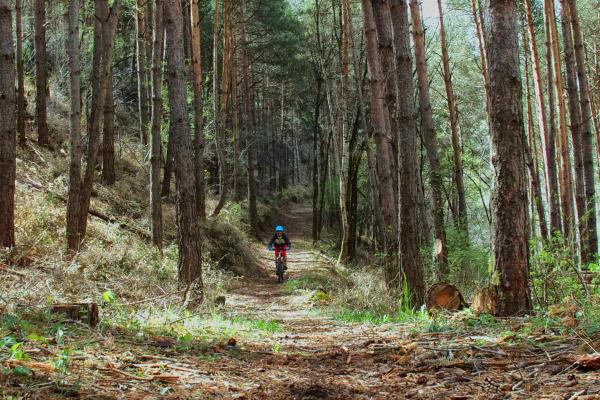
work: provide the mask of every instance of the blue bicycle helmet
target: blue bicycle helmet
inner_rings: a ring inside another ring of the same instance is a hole
[[[284,227],[280,225],[279,225],[275,227],[275,231],[278,232],[284,232]]]

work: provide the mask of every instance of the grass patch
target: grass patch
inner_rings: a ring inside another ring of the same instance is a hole
[[[413,324],[412,332],[446,332],[454,329],[446,317],[438,316],[429,316],[426,311],[422,310],[416,311],[403,311],[393,314],[378,313],[366,310],[360,310],[341,309],[333,311],[334,319],[344,322],[373,325],[394,324]]]
[[[232,319],[233,324],[238,324],[247,328],[248,329],[263,333],[272,334],[282,332],[282,328],[279,322],[273,320],[255,319],[249,319],[242,317],[237,316]]]
[[[320,290],[326,292],[334,291],[340,283],[333,280],[333,275],[340,275],[332,270],[331,273],[328,271],[309,271],[297,278],[288,279],[285,283],[287,293],[293,293],[300,290]]]

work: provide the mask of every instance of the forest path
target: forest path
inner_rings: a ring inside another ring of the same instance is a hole
[[[261,337],[239,338],[235,347],[226,348],[219,359],[212,363],[211,390],[204,392],[207,398],[272,399],[310,400],[315,399],[435,399],[512,398],[567,398],[582,388],[589,390],[597,383],[600,376],[584,375],[575,386],[563,372],[568,371],[569,363],[563,356],[566,346],[546,349],[529,346],[507,346],[502,339],[482,334],[478,336],[460,335],[454,332],[437,332],[435,326],[428,332],[418,331],[413,324],[389,324],[377,325],[341,322],[321,313],[312,300],[313,292],[293,290],[287,285],[277,284],[272,255],[263,244],[257,245],[265,276],[258,278],[248,278],[228,294],[226,305],[232,314],[260,321],[275,321],[279,329]],[[310,241],[312,216],[310,208],[291,208],[288,214],[280,219],[287,229],[293,245],[288,255],[288,279],[301,278],[304,274],[329,271],[335,261],[314,250]]]
[[[380,369],[373,364],[373,354],[366,355],[368,360],[356,361],[363,357],[358,354],[378,348],[386,348],[398,334],[396,327],[344,323],[324,315],[315,309],[315,303],[312,298],[313,292],[292,290],[289,285],[277,283],[274,267],[273,254],[266,249],[266,245],[260,244],[256,248],[265,274],[259,278],[253,277],[246,278],[227,295],[226,306],[237,316],[241,315],[255,320],[275,322],[278,327],[277,331],[265,337],[238,341],[241,357],[225,361],[219,366],[218,370],[231,369],[236,370],[235,377],[225,373],[224,379],[241,389],[240,393],[219,394],[224,398],[273,399],[311,399],[392,398],[397,389],[385,384],[381,378]],[[281,216],[279,223],[284,225],[292,243],[292,249],[288,254],[288,269],[285,281],[293,280],[311,273],[328,273],[335,261],[313,249],[311,243],[312,209],[303,207],[292,207],[287,214]]]
[[[9,360],[4,364],[13,367],[27,365],[33,372],[32,376],[16,377],[0,368],[0,398],[49,400],[75,397],[96,400],[213,399],[280,400],[355,399],[600,399],[600,373],[575,369],[573,358],[600,346],[600,338],[578,339],[547,330],[522,319],[505,320],[490,330],[477,319],[457,325],[464,327],[449,331],[443,319],[401,324],[393,323],[378,325],[342,322],[332,318],[312,300],[312,292],[294,289],[293,284],[277,284],[272,257],[264,242],[254,245],[265,273],[243,279],[230,292],[220,313],[208,318],[177,318],[178,324],[161,325],[159,331],[133,332],[117,328],[91,330],[81,323],[67,340],[68,376],[57,371],[60,347],[50,342],[29,347],[27,354],[32,360]],[[311,209],[297,208],[280,220],[288,227],[293,246],[289,256],[289,278],[296,279],[313,272],[328,272],[334,261],[312,249],[310,239]],[[16,397],[1,397],[5,394],[20,394]]]

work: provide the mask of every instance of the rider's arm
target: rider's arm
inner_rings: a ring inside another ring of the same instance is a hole
[[[284,235],[284,239],[287,247],[288,249],[291,248],[291,243],[287,235]]]
[[[268,248],[272,248],[274,244],[275,238],[276,240],[276,236],[277,235],[273,236],[268,245]]]

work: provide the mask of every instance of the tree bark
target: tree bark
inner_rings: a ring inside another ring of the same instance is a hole
[[[584,263],[593,262],[598,252],[598,241],[596,227],[596,217],[595,194],[594,167],[593,162],[594,158],[592,125],[591,124],[593,117],[590,100],[590,93],[586,70],[584,48],[582,36],[580,27],[576,2],[573,0],[568,0],[567,6],[570,12],[570,19],[573,35],[573,40],[575,55],[581,113],[581,120],[580,129],[582,152],[582,158],[584,173],[586,214],[585,219],[587,235],[587,245],[588,258],[584,260]]]
[[[257,148],[256,144],[257,140],[256,130],[257,124],[256,109],[255,90],[252,84],[252,69],[250,53],[248,46],[246,32],[246,22],[247,13],[245,0],[243,0],[242,7],[240,32],[241,34],[240,43],[242,54],[242,73],[243,95],[243,118],[246,135],[247,169],[247,185],[248,207],[251,232],[257,237],[259,237],[258,215],[257,204],[257,186],[256,181],[257,163],[256,156]]]
[[[398,139],[399,124],[398,119],[398,84],[395,69],[396,69],[394,55],[394,37],[388,0],[372,0],[373,8],[373,13],[377,30],[377,34],[382,75],[384,82],[384,98],[386,107],[384,109],[389,132],[390,144],[393,157],[392,172],[392,178],[396,219],[398,215],[399,196],[398,175]],[[397,233],[393,236],[397,237]]]
[[[539,125],[544,157],[544,166],[547,182],[548,202],[550,214],[550,232],[553,233],[561,230],[560,221],[560,207],[559,200],[558,179],[556,167],[556,160],[555,143],[556,139],[554,129],[548,128],[548,119],[546,113],[546,105],[543,90],[540,65],[531,6],[531,0],[525,0],[525,11],[527,22],[527,29],[529,37],[529,48],[532,65],[533,79]]]
[[[418,176],[416,117],[412,96],[398,96],[398,106],[399,148],[398,154],[400,195],[399,218],[400,254],[402,271],[408,283],[412,305],[418,307],[424,303],[425,287],[420,251],[420,239],[418,215],[419,213],[417,200]],[[413,69],[410,54],[410,39],[408,9],[404,0],[391,0],[391,12],[394,31],[398,92],[414,94],[414,84],[412,78]]]
[[[148,86],[146,68],[147,68],[146,51],[146,20],[144,2],[141,0],[137,0],[137,9],[135,14],[136,18],[136,32],[137,36],[136,45],[136,56],[138,87],[138,102],[139,124],[139,134],[141,143],[145,146],[148,141],[147,135],[148,123]]]
[[[443,73],[450,120],[451,140],[453,154],[452,152],[454,167],[454,181],[456,185],[458,201],[457,213],[458,217],[458,227],[468,238],[468,221],[462,161],[462,150],[458,120],[458,114],[455,102],[449,59],[447,42],[443,16],[443,10],[441,0],[438,0],[438,9],[440,17],[440,38],[442,58]],[[487,76],[485,80],[487,83]],[[485,74],[487,75],[487,69]]]
[[[81,182],[81,158],[82,154],[81,131],[81,73],[79,43],[79,17],[80,7],[79,0],[70,0],[68,11],[68,31],[66,47],[69,59],[70,91],[70,149],[69,172],[69,183],[67,204],[66,227],[68,251],[73,252],[78,251],[81,240],[79,233]]]
[[[220,119],[219,114],[220,109],[219,102],[220,98],[219,93],[219,53],[218,49],[219,45],[219,35],[220,3],[222,4],[223,0],[215,0],[213,23],[212,52],[212,107],[215,147],[218,146],[216,138]],[[218,153],[217,156],[217,170],[218,168]]]
[[[239,120],[239,112],[238,85],[237,54],[237,40],[235,39],[235,35],[232,31],[230,55],[231,61],[230,71],[231,99],[231,107],[232,113],[231,117],[232,133],[233,166],[232,171],[233,177],[232,181],[233,197],[234,201],[240,201],[242,196],[241,189],[240,149]]]
[[[375,139],[378,176],[380,192],[380,201],[378,205],[382,210],[384,219],[382,249],[385,255],[385,267],[386,283],[390,289],[395,290],[399,289],[399,266],[397,262],[397,242],[398,222],[396,214],[397,206],[395,200],[392,171],[394,163],[388,117],[384,100],[385,85],[378,47],[377,31],[373,14],[373,5],[371,0],[362,0],[363,18],[364,31],[366,40],[366,53],[369,71],[371,111],[373,130],[373,135]]]
[[[322,140],[320,126],[320,113],[322,98],[321,94],[322,90],[323,79],[318,68],[315,68],[315,79],[317,87],[316,88],[313,117],[313,144],[312,187],[312,207],[313,211],[312,220],[312,236],[313,244],[316,244],[319,238],[318,231],[319,221],[318,217],[319,195],[319,158],[319,144]]]
[[[548,169],[547,176],[550,201],[556,202],[558,206],[552,212],[552,204],[550,215],[550,229],[553,234],[558,231],[564,234],[562,223],[562,210],[560,206],[561,191],[558,184],[559,178],[559,163],[557,159],[556,145],[557,139],[557,135],[555,119],[556,112],[554,90],[555,88],[553,67],[548,67],[547,72],[548,114],[548,140],[545,150],[545,162],[548,162],[547,167]],[[553,66],[552,43],[552,35],[550,22],[548,18],[548,13],[545,8],[544,13],[546,65]],[[556,191],[553,198],[551,185],[555,185]],[[554,175],[555,184],[550,182]]]
[[[564,56],[566,72],[568,101],[570,122],[570,130],[572,139],[575,179],[575,202],[577,214],[577,224],[579,235],[580,262],[584,263],[588,263],[593,255],[590,251],[589,244],[589,232],[587,228],[586,220],[589,216],[586,201],[585,173],[584,168],[582,119],[574,55],[574,51],[573,38],[570,23],[570,14],[569,7],[566,0],[561,0],[562,13],[562,17],[561,21],[562,25],[564,49]]]
[[[172,131],[171,127],[169,127],[167,143],[167,149],[165,162],[163,179],[162,184],[161,195],[165,197],[169,196],[170,192],[171,180],[173,173],[174,160],[173,139]]]
[[[95,170],[100,138],[100,127],[108,91],[110,77],[109,73],[114,45],[114,37],[121,6],[121,0],[115,0],[114,4],[109,10],[106,0],[96,0],[96,17],[94,21],[94,48],[92,72],[92,100],[91,111],[88,126],[88,138],[87,163],[80,195],[79,226],[78,233],[81,240],[85,237],[87,226],[87,215],[90,205],[90,201],[95,175]]]
[[[436,243],[436,258],[441,279],[445,280],[449,274],[448,259],[448,250],[444,223],[442,175],[439,159],[439,146],[435,130],[429,92],[429,81],[427,69],[425,49],[425,39],[418,0],[410,0],[410,5],[412,20],[414,45],[419,91],[419,102],[421,121],[421,132],[424,140],[430,168],[430,182],[432,194],[432,210]]]
[[[115,161],[114,114],[114,100],[112,96],[113,88],[113,83],[112,66],[110,69],[107,97],[105,102],[104,111],[103,136],[102,161],[102,172],[101,179],[103,184],[108,185],[112,185],[116,182]]]
[[[574,221],[572,177],[569,152],[568,137],[566,121],[566,110],[564,102],[563,93],[562,67],[556,18],[553,0],[544,0],[546,25],[550,33],[550,37],[553,61],[552,65],[553,67],[554,85],[558,110],[560,154],[561,158],[560,179],[560,192],[563,234],[566,239],[570,237],[572,228]]]
[[[535,143],[535,132],[533,124],[533,112],[531,104],[530,91],[530,79],[527,50],[525,50],[525,64],[524,66],[526,79],[525,84],[526,108],[527,112],[528,141],[524,140],[525,161],[530,174],[531,186],[532,206],[535,206],[539,222],[540,232],[541,237],[546,241],[549,239],[549,234],[545,216],[545,212],[538,169],[537,156],[534,159],[533,155],[537,155],[535,146],[531,145]]]
[[[352,17],[348,0],[341,0],[341,7],[342,40],[341,55],[341,109],[338,118],[339,133],[338,137],[339,163],[340,212],[342,227],[342,237],[338,262],[343,262],[349,257],[350,238],[351,234],[350,229],[350,214],[348,204],[348,190],[350,185],[349,178],[350,154],[350,134],[348,124],[348,117],[350,96],[349,81],[349,48],[350,38],[349,21]]]
[[[160,174],[162,153],[161,146],[162,142],[161,135],[161,128],[163,108],[162,97],[162,69],[164,34],[164,26],[163,17],[164,13],[163,0],[154,0],[153,9],[153,37],[151,78],[152,92],[151,127],[151,151],[150,192],[152,231],[152,242],[161,252],[163,245],[163,227]]]
[[[357,102],[359,110],[361,126],[365,136],[365,149],[367,157],[369,182],[370,186],[371,199],[374,219],[374,235],[376,239],[376,243],[380,244],[385,242],[381,229],[385,226],[383,214],[379,204],[379,186],[377,180],[377,169],[375,159],[372,153],[370,143],[370,136],[367,121],[366,107],[363,92],[364,79],[359,78],[364,75],[361,71],[360,64],[360,58],[358,54],[357,46],[354,39],[354,31],[352,18],[348,18],[348,27],[350,32],[350,36],[352,55],[352,60],[354,72],[354,77],[357,95]]]
[[[205,143],[203,113],[203,102],[201,58],[201,34],[199,10],[199,4],[198,0],[192,0],[191,7],[191,44],[193,79],[194,105],[194,137],[195,159],[196,197],[198,215],[200,219],[206,218],[204,172],[204,155]]]
[[[15,56],[13,46],[13,39],[11,5],[10,0],[0,0],[0,169],[3,173],[0,173],[0,247],[11,248],[15,246],[14,208],[15,204],[16,151],[16,122],[14,117],[16,110],[15,85]]]
[[[24,79],[23,43],[22,12],[22,0],[15,0],[15,19],[16,41],[16,53],[17,75],[18,84],[17,99],[17,128],[19,145],[23,147],[26,143],[26,115]]]
[[[482,15],[483,14],[481,4],[479,0],[471,0],[471,9],[476,31],[476,35],[478,43],[478,47],[480,56],[480,62],[484,88],[484,98],[488,119],[490,114],[489,95],[490,86],[488,72],[487,48],[484,25]]]
[[[221,92],[219,97],[218,112],[214,116],[218,116],[216,128],[216,135],[215,139],[216,143],[219,166],[219,180],[220,190],[218,202],[211,216],[217,216],[225,204],[227,197],[228,189],[228,179],[226,149],[225,136],[226,138],[226,124],[228,101],[230,98],[230,90],[231,74],[230,70],[231,64],[231,9],[230,0],[222,0],[223,4],[223,64],[221,84]]]
[[[36,86],[36,122],[38,133],[38,142],[40,146],[49,146],[49,132],[47,122],[47,95],[48,91],[47,72],[46,39],[45,18],[46,20],[45,0],[34,0],[35,47]]]
[[[495,183],[493,191],[492,251],[494,263],[494,272],[500,279],[498,290],[499,300],[497,313],[501,316],[509,316],[531,310],[529,279],[526,177],[523,155],[524,141],[520,72],[518,63],[519,57],[515,0],[495,0],[490,2],[489,11],[488,51],[489,65],[492,155]]]
[[[183,38],[183,18],[180,0],[166,0],[164,4],[166,28],[166,38],[170,123],[172,124],[173,144],[176,177],[179,239],[179,250],[178,273],[180,283],[188,286],[188,293],[192,295],[194,304],[202,301],[203,297],[200,245],[195,185],[192,145],[188,120],[186,97],[186,80]]]

